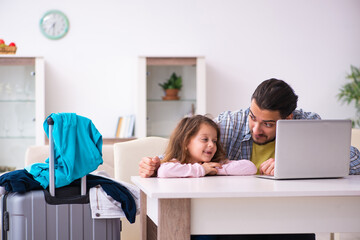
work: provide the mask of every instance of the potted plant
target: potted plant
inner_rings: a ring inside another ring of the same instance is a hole
[[[175,74],[177,73],[174,72],[167,81],[163,83],[159,83],[159,87],[160,86],[164,89],[165,93],[165,96],[161,98],[164,100],[179,100],[178,92],[181,90],[182,86],[182,77]]]
[[[353,127],[358,126],[360,126],[360,69],[354,66],[351,66],[351,73],[346,76],[347,79],[350,79],[350,82],[347,83],[340,88],[340,92],[338,95],[339,100],[342,100],[348,104],[350,104],[353,100],[355,103],[356,113],[356,117],[357,118],[352,121],[353,125]]]

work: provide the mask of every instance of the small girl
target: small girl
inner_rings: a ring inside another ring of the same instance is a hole
[[[220,131],[216,123],[209,118],[201,115],[195,115],[197,116],[183,118],[177,125],[170,138],[168,146],[165,152],[165,156],[158,170],[158,177],[162,178],[181,177],[202,177],[206,175],[254,175],[257,171],[256,167],[250,160],[228,160],[219,140],[220,135]]]

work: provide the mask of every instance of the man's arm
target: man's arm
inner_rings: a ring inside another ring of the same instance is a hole
[[[316,114],[318,113],[310,112],[305,112],[301,109],[293,111],[293,119],[306,119],[319,120],[321,119],[320,115]]]
[[[360,175],[360,153],[358,149],[352,146],[351,145],[350,152],[350,167],[349,174],[352,175]]]
[[[156,176],[157,175],[157,171],[160,165],[160,158],[156,156],[157,157],[143,157],[139,164],[139,175],[144,178]]]

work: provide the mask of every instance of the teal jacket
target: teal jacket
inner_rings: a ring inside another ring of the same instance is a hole
[[[79,116],[74,113],[54,113],[50,115],[54,121],[53,133],[54,145],[55,169],[55,187],[58,188],[67,185],[76,180],[97,169],[98,166],[103,163],[102,154],[102,136],[91,121],[87,118]],[[24,168],[33,175],[34,179],[40,183],[42,187],[47,188],[49,184],[49,158],[43,163],[36,163]],[[46,119],[44,122],[43,126],[47,136],[49,136],[49,127]]]

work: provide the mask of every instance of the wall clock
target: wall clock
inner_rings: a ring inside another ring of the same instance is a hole
[[[69,21],[65,14],[60,11],[56,10],[52,10],[47,12],[43,15],[43,16],[40,21],[40,27],[41,31],[45,37],[46,37],[53,40],[59,39],[65,36],[67,33],[69,29]]]

